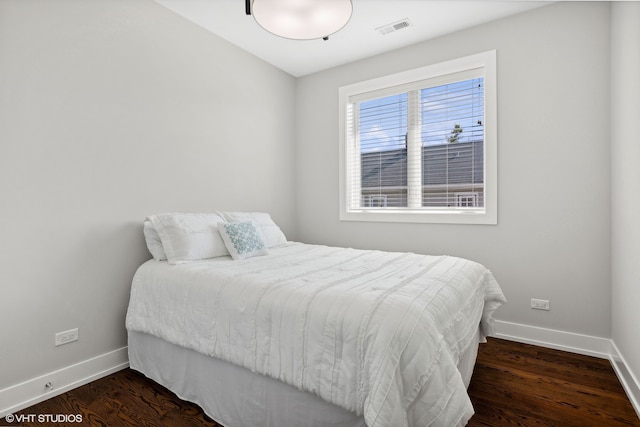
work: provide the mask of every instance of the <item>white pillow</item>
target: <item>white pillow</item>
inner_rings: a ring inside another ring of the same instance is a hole
[[[266,247],[269,248],[283,244],[287,242],[287,239],[281,230],[272,219],[269,213],[255,212],[217,212],[228,222],[245,222],[250,221],[254,223],[264,242]]]
[[[169,263],[174,264],[229,255],[227,250],[218,231],[218,223],[224,222],[223,218],[213,213],[168,213],[154,215],[149,218],[160,238]]]
[[[268,250],[258,230],[252,221],[243,222],[219,223],[219,231],[222,238],[233,259],[237,260],[244,259],[256,256],[268,254]]]
[[[154,227],[149,218],[145,218],[143,230],[147,247],[149,251],[152,255],[154,259],[159,260],[166,260],[167,258],[166,254],[163,247],[160,237]]]

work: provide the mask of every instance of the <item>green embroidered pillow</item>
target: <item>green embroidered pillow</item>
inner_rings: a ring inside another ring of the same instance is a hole
[[[268,254],[268,250],[265,245],[263,240],[256,227],[252,222],[242,222],[222,223],[222,222],[217,225],[222,238],[233,259],[237,260],[244,259],[256,256]]]

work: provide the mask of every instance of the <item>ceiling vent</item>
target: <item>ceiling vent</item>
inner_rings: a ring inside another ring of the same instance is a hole
[[[399,21],[380,27],[376,29],[380,34],[384,35],[403,29],[411,26],[412,25],[409,19],[406,18]]]

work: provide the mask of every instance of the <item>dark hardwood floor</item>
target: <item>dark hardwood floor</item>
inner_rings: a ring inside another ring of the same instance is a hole
[[[467,427],[537,426],[579,427],[640,426],[640,420],[634,411],[609,362],[605,360],[497,339],[489,339],[489,343],[481,345],[476,366],[469,390],[476,413]],[[21,411],[17,415],[61,414],[82,416],[82,423],[69,423],[15,422],[10,423],[5,419],[0,420],[0,425],[21,426],[72,426],[84,425],[116,427],[121,426],[198,426],[221,427],[202,412],[198,406],[181,400],[172,393],[135,371],[126,369]]]
[[[467,427],[488,426],[534,426],[589,427],[640,426],[640,421],[608,360],[490,338],[488,344],[481,346],[469,391],[476,413]]]

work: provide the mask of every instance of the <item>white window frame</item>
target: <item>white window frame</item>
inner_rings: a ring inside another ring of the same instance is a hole
[[[496,50],[485,52],[436,64],[344,86],[339,88],[339,110],[340,220],[349,221],[400,222],[423,223],[478,224],[497,224],[497,205],[498,186],[497,177],[497,101]],[[360,199],[358,182],[352,182],[351,170],[347,170],[349,164],[359,168],[359,154],[354,148],[354,144],[347,142],[353,140],[352,131],[347,126],[350,100],[368,92],[381,91],[397,92],[400,85],[409,85],[417,81],[434,79],[434,87],[438,80],[453,74],[466,72],[481,69],[484,80],[484,207],[476,209],[448,207],[423,209],[402,208],[398,209],[380,209],[354,208],[347,202],[354,197]]]

